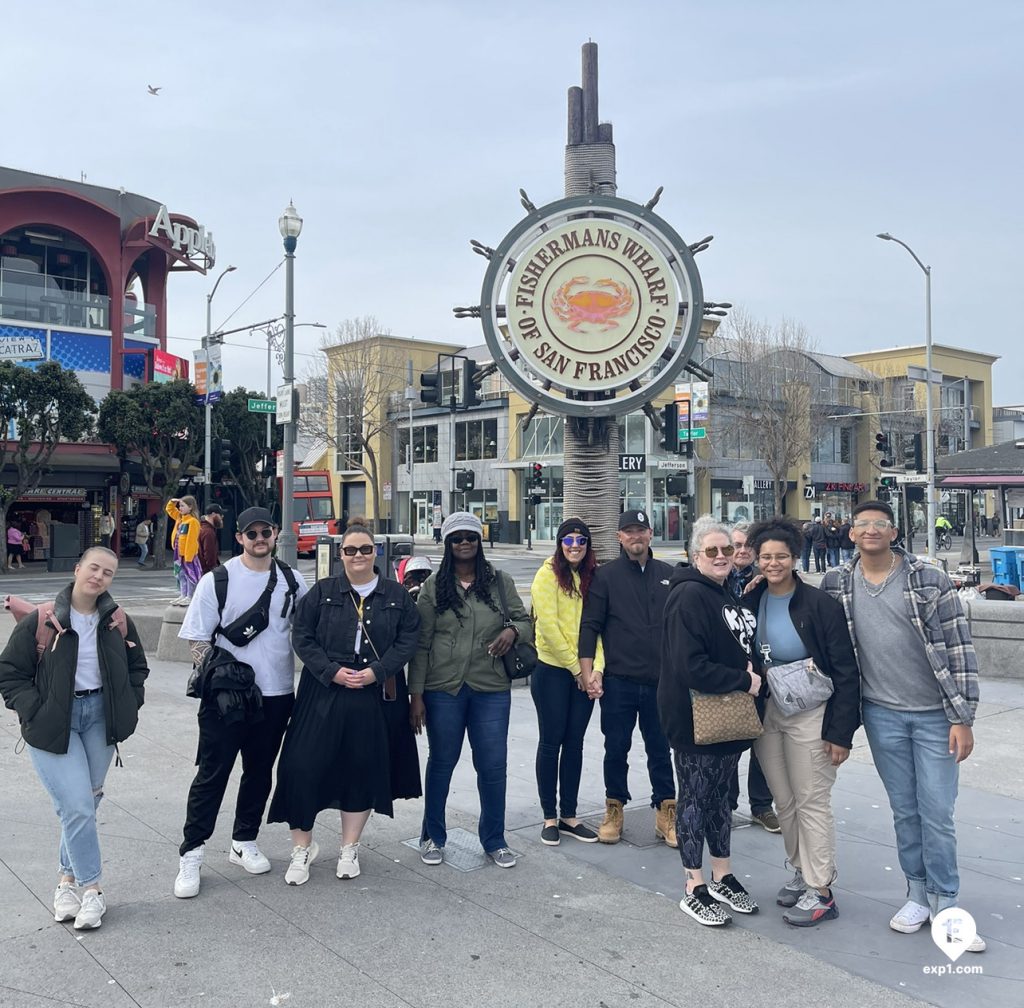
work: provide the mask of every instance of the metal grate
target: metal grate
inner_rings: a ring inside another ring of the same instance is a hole
[[[482,849],[477,835],[461,828],[456,828],[448,831],[447,843],[444,852],[444,864],[459,871],[468,872],[489,866],[491,863]],[[420,844],[419,837],[402,841],[403,845],[419,851]],[[510,848],[518,859],[524,856],[520,851]]]

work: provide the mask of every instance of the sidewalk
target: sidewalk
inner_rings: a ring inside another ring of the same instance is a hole
[[[1023,1002],[1021,849],[1024,842],[1024,784],[1019,741],[1024,734],[1024,685],[985,682],[976,753],[964,768],[959,812],[964,901],[989,943],[989,951],[957,965],[983,966],[983,976],[925,976],[921,967],[946,963],[926,932],[904,937],[887,929],[888,916],[904,901],[888,806],[860,734],[853,758],[840,772],[834,797],[839,835],[838,920],[805,932],[784,926],[772,897],[785,878],[781,839],[753,826],[734,831],[734,868],[762,904],[762,913],[721,930],[703,929],[677,910],[683,879],[678,853],[655,841],[643,774],[633,770],[624,842],[614,847],[564,841],[558,849],[541,846],[533,766],[537,724],[529,692],[515,689],[510,734],[508,809],[509,843],[523,856],[515,870],[427,868],[404,842],[418,837],[421,802],[397,802],[395,821],[374,817],[365,833],[359,879],[343,883],[334,877],[337,813],[321,813],[314,833],[323,851],[306,886],[293,889],[282,882],[290,845],[283,825],[266,826],[260,839],[273,864],[272,874],[253,878],[228,862],[230,807],[209,844],[200,897],[182,901],[171,895],[187,789],[194,771],[195,704],[184,697],[187,665],[154,661],[138,733],[123,746],[124,768],[111,768],[100,816],[108,913],[98,932],[78,932],[51,919],[58,823],[26,753],[15,751],[20,736],[14,714],[0,710],[0,768],[4,795],[0,840],[0,885],[5,911],[0,929],[0,1008],[221,1006],[282,1005],[293,1008],[491,1005],[684,1006],[887,1006],[983,1004],[1006,1008]],[[600,731],[595,716],[588,735],[580,812],[594,822],[603,807]],[[468,753],[464,752],[450,798],[450,827],[475,831],[476,790]],[[470,848],[467,867],[484,860]]]

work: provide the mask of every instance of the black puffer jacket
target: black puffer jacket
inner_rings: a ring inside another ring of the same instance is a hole
[[[0,691],[7,707],[18,712],[23,738],[32,747],[57,754],[65,754],[68,750],[78,653],[78,635],[71,627],[70,604],[72,584],[58,595],[54,605],[54,616],[66,630],[58,636],[55,648],[48,645],[37,668],[36,631],[39,617],[33,612],[18,622],[0,659]],[[144,703],[144,684],[149,672],[147,660],[132,619],[127,619],[128,636],[126,640],[112,623],[112,615],[118,605],[106,591],[97,600],[100,617],[96,633],[107,733],[107,745],[114,745],[128,738],[137,726],[139,709]]]

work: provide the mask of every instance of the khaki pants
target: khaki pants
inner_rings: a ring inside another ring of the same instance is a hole
[[[808,712],[785,717],[769,699],[766,705],[762,736],[755,741],[754,748],[774,798],[788,859],[793,868],[801,871],[809,887],[822,888],[829,886],[835,877],[835,831],[830,797],[837,770],[825,752],[821,732],[825,704]]]

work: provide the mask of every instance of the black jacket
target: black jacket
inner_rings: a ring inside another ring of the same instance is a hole
[[[664,609],[674,568],[649,554],[644,568],[623,553],[619,558],[600,567],[592,580],[582,611],[578,651],[580,658],[595,657],[598,634],[602,638],[605,660],[605,675],[613,675],[650,685],[657,684]]]
[[[795,575],[796,587],[789,605],[789,614],[798,635],[820,671],[832,679],[834,692],[827,702],[822,727],[822,739],[846,748],[851,748],[853,737],[860,724],[860,673],[842,604],[820,589],[804,583]],[[767,589],[767,582],[762,582],[742,599],[756,616],[762,596]]]
[[[39,617],[34,612],[26,616],[16,626],[0,659],[0,690],[7,707],[18,712],[23,738],[32,747],[56,754],[65,754],[68,750],[78,654],[78,635],[71,626],[70,605],[72,585],[68,585],[57,597],[54,604],[54,616],[66,630],[57,638],[55,650],[49,643],[37,668],[36,631]],[[134,622],[127,617],[127,639],[112,624],[112,615],[118,605],[106,591],[96,600],[100,617],[96,632],[106,725],[106,743],[114,745],[128,738],[137,726],[139,709],[144,703],[144,683],[150,671]]]
[[[682,752],[725,755],[744,751],[752,745],[750,739],[702,746],[694,743],[690,689],[715,694],[749,690],[752,680],[747,668],[748,662],[758,666],[754,656],[755,621],[749,610],[742,606],[729,589],[700,573],[695,566],[675,570],[664,618],[664,638],[661,651],[661,676],[658,688],[658,708],[662,727],[673,749]]]
[[[299,603],[294,619],[292,639],[294,649],[308,670],[325,686],[330,686],[340,666],[353,660],[358,619],[352,589],[343,572],[338,576],[318,581]],[[375,655],[373,647],[364,639],[361,652],[367,658],[378,683],[400,672],[415,653],[419,637],[420,617],[415,603],[407,591],[396,582],[382,576],[364,606],[364,626],[380,658]]]

